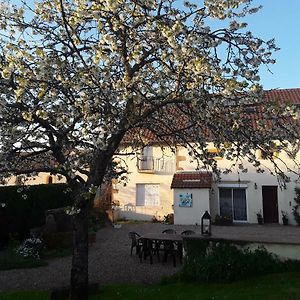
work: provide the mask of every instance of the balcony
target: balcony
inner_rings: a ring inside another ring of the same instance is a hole
[[[138,172],[143,173],[149,173],[153,174],[154,173],[173,174],[175,171],[175,163],[174,158],[156,158],[152,156],[140,156],[137,160],[137,164]]]
[[[137,167],[139,172],[148,173],[154,173],[155,171],[155,163],[156,159],[152,156],[142,156],[138,158],[137,159]]]

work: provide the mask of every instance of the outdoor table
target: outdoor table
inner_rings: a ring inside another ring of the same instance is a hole
[[[152,265],[153,261],[153,244],[155,245],[158,243],[172,243],[176,244],[180,252],[182,252],[182,247],[183,239],[181,235],[179,234],[173,234],[153,233],[148,233],[143,235],[138,239],[141,239],[143,246],[142,245],[142,250],[140,253],[140,260],[142,260],[142,256],[145,260],[149,255],[150,257],[150,262]],[[183,253],[179,253],[180,257]]]

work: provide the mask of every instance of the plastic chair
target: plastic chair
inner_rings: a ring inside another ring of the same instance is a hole
[[[179,258],[181,263],[182,263],[183,253],[183,246],[184,245],[180,244],[176,247],[178,247]],[[192,230],[186,230],[182,232],[181,231],[181,235],[190,236],[188,235],[193,235],[196,233]]]
[[[176,256],[178,252],[177,249],[177,244],[176,242],[167,241],[163,242],[163,247],[164,257],[163,261],[165,261],[166,263],[168,255],[171,255],[173,259],[173,264],[175,268],[176,264]],[[176,234],[176,231],[173,229],[166,229],[161,232],[164,234]]]
[[[141,241],[139,239],[141,235],[136,232],[129,232],[128,235],[131,240],[131,246],[130,253],[132,257],[132,255],[133,249],[136,248],[136,254],[139,254],[141,246]]]
[[[186,230],[182,232],[181,231],[181,235],[193,235],[196,233],[194,231],[190,230]]]
[[[176,234],[176,231],[173,229],[166,229],[161,232],[164,234]]]

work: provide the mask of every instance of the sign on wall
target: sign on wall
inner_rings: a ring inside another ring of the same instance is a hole
[[[183,194],[179,194],[179,207],[192,207],[193,200],[192,199],[192,193],[185,193]]]

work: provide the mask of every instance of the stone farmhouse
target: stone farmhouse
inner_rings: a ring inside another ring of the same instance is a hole
[[[255,168],[245,160],[244,164],[248,170],[246,174],[237,169],[231,173],[221,175],[221,179],[217,180],[212,172],[205,170],[197,170],[197,164],[192,161],[185,147],[176,147],[175,153],[167,148],[162,149],[161,145],[154,143],[143,148],[139,156],[125,156],[124,161],[128,168],[129,174],[126,186],[113,180],[111,187],[111,197],[120,218],[139,220],[150,220],[154,219],[162,220],[169,214],[174,214],[174,224],[200,224],[205,209],[209,211],[213,220],[217,215],[226,218],[232,218],[234,223],[257,223],[257,213],[263,215],[264,223],[282,223],[282,214],[287,214],[290,224],[295,224],[292,210],[295,203],[295,187],[300,187],[298,180],[299,171],[294,163],[285,152],[274,149],[273,158],[284,161],[296,174],[291,172],[286,174],[291,180],[283,187],[278,183],[278,178],[270,173],[267,169],[272,169],[272,165],[260,150],[256,150],[256,155],[267,172],[257,173]],[[283,103],[291,103],[300,107],[300,88],[298,89],[272,90],[265,92],[265,97],[271,100],[278,101],[279,105]],[[64,182],[63,178],[45,173],[40,173],[35,177],[30,179],[27,184],[56,183]],[[217,160],[220,169],[225,170],[228,166],[229,162],[220,155],[219,150],[211,143],[207,148],[213,159]],[[10,178],[9,185],[19,184],[18,178]],[[128,144],[122,148],[131,152]],[[251,114],[256,112],[250,109],[247,113]]]
[[[244,165],[249,169],[247,173],[240,172],[238,168],[230,174],[221,174],[221,180],[215,180],[214,174],[205,170],[196,170],[197,166],[192,162],[187,150],[183,147],[177,147],[175,153],[167,149],[162,150],[160,145],[155,143],[145,147],[139,157],[125,157],[129,172],[129,180],[125,187],[114,181],[112,190],[114,202],[119,204],[118,208],[120,217],[128,219],[149,220],[155,218],[161,221],[166,215],[174,213],[174,224],[199,224],[205,210],[209,211],[213,219],[218,215],[227,218],[232,218],[234,223],[257,223],[257,214],[260,213],[264,219],[264,223],[282,223],[282,214],[287,214],[290,224],[295,224],[292,210],[294,205],[295,187],[299,185],[297,175],[291,172],[286,174],[291,180],[283,188],[275,175],[271,175],[268,169],[272,169],[272,164],[267,160],[261,150],[256,150],[256,155],[266,172],[262,173],[257,173],[255,168],[245,159]],[[287,89],[285,90],[273,90],[265,92],[265,97],[271,100],[278,101],[279,105],[283,103],[291,103],[300,106],[300,89]],[[210,144],[208,150],[217,162],[221,170],[225,170],[230,163],[220,156],[217,148]],[[274,148],[273,158],[284,161],[289,167],[299,174],[297,167],[284,151],[277,152]],[[256,112],[250,109],[247,113],[251,114]]]

